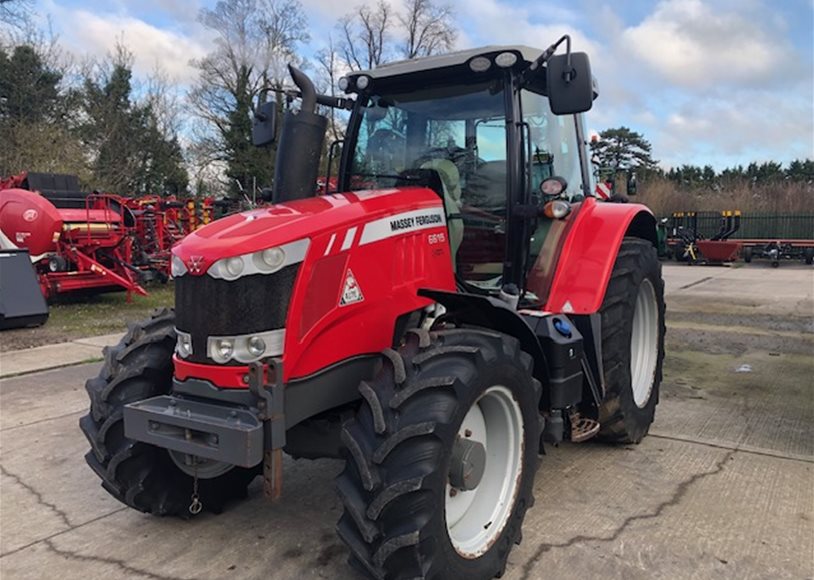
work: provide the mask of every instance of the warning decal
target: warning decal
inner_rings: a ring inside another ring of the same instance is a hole
[[[348,269],[345,278],[344,286],[339,304],[339,306],[344,306],[363,301],[364,298],[358,283],[350,269]]]

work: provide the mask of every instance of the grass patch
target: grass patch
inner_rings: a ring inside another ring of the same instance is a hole
[[[0,352],[70,341],[80,338],[124,332],[128,322],[147,318],[154,309],[174,306],[174,290],[173,283],[165,285],[156,285],[148,288],[149,295],[145,297],[133,295],[131,303],[127,302],[125,293],[119,292],[86,296],[72,296],[63,298],[51,304],[49,319],[45,325],[37,328],[8,330],[0,333]]]
[[[81,336],[87,336],[109,334],[123,329],[128,321],[146,318],[153,309],[164,307],[172,307],[174,302],[174,287],[170,284],[151,288],[147,297],[134,296],[129,304],[124,293],[110,293],[80,299],[73,299],[51,305],[48,326],[54,330],[66,332],[76,332]]]

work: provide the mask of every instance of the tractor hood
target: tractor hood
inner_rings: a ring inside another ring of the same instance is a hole
[[[344,234],[350,228],[400,213],[442,206],[442,201],[436,193],[427,188],[411,187],[404,188],[336,194],[303,199],[227,216],[191,233],[173,248],[173,254],[182,260],[189,273],[195,275],[203,275],[212,264],[221,259],[248,254],[294,242],[340,231]]]

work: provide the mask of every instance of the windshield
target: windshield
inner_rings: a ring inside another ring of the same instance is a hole
[[[508,159],[506,109],[507,102],[502,79],[482,83],[425,88],[408,92],[372,96],[361,107],[355,146],[350,161],[349,186],[354,190],[387,188],[417,184],[416,179],[423,180],[442,197],[448,223],[449,239],[455,270],[460,279],[490,287],[499,285],[506,253],[506,210],[510,163],[522,163],[522,159]],[[573,117],[557,117],[551,113],[547,98],[521,90],[520,103],[532,150],[531,191],[536,193],[542,180],[556,174],[568,181],[567,194],[580,193],[580,177]],[[531,244],[532,263],[548,234],[547,220],[541,218]]]
[[[372,97],[363,110],[351,170],[353,189],[393,187],[403,171],[414,169],[438,169],[434,160],[449,160],[459,170],[460,188],[466,188],[468,180],[482,164],[499,160],[505,164],[506,155],[503,84],[491,82],[484,84],[440,87],[389,95]]]

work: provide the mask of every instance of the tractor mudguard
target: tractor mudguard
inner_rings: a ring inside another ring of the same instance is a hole
[[[548,379],[546,358],[540,342],[530,327],[521,316],[506,303],[496,298],[475,294],[451,292],[429,289],[419,289],[418,295],[429,298],[445,307],[449,311],[454,311],[456,319],[462,322],[487,328],[513,336],[520,341],[522,350],[531,355],[534,360],[534,376],[545,383]]]
[[[574,217],[574,221],[563,244],[559,260],[544,310],[572,314],[591,314],[598,311],[603,301],[613,266],[623,239],[628,236],[645,239],[657,247],[656,221],[651,211],[644,204],[598,203],[588,198]]]

